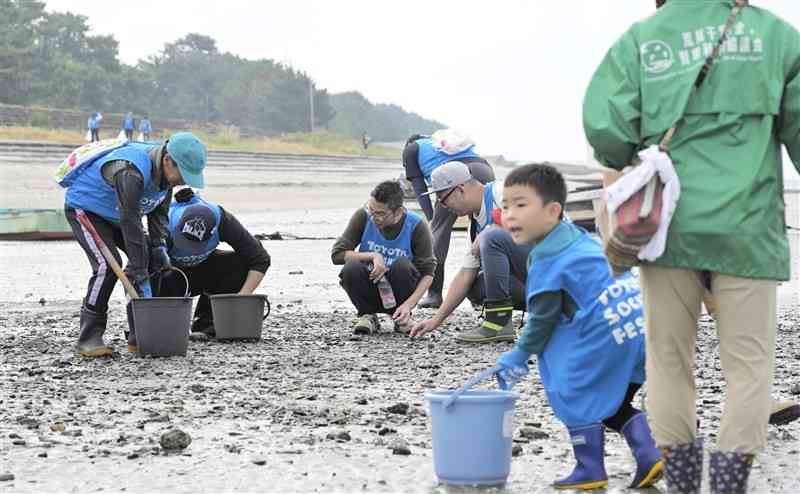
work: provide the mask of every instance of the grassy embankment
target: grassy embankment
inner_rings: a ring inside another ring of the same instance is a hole
[[[363,155],[375,157],[400,158],[400,150],[379,146],[370,146],[367,152],[363,151],[358,140],[325,131],[312,133],[295,133],[273,138],[241,138],[235,128],[215,134],[209,134],[203,131],[193,131],[213,150],[231,150],[294,154],[351,155]],[[85,141],[85,134],[80,132],[60,129],[52,129],[36,127],[0,127],[0,140],[20,140],[54,142],[79,145]],[[111,137],[117,135],[105,129],[100,137]]]

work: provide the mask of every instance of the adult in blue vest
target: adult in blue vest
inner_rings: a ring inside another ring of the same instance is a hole
[[[108,301],[117,280],[90,234],[76,219],[76,210],[84,210],[104,242],[121,265],[121,258],[117,249],[123,250],[129,259],[125,272],[143,296],[152,296],[150,273],[167,263],[166,246],[169,206],[173,186],[185,184],[200,188],[204,186],[202,173],[207,161],[206,147],[192,133],[176,133],[163,143],[129,143],[99,158],[81,171],[67,191],[65,197],[65,213],[76,239],[87,255],[93,271],[81,311],[77,351],[88,358],[111,354],[113,349],[105,345],[103,337],[106,328]],[[145,235],[141,219],[146,215],[148,220],[149,242]],[[155,267],[150,265],[151,254],[157,262]],[[129,339],[130,349],[135,351],[135,342]]]
[[[439,147],[433,138],[420,135],[412,135],[407,142],[402,155],[406,178],[411,182],[420,206],[431,223],[434,250],[437,260],[437,269],[429,293],[420,303],[420,307],[437,308],[442,304],[442,292],[444,280],[444,268],[449,249],[452,229],[458,215],[438,202],[434,207],[431,202],[428,189],[433,172],[445,163],[456,160],[466,164],[473,178],[479,182],[485,184],[495,180],[494,172],[490,164],[476,153],[473,146],[454,154],[449,154]]]
[[[484,306],[485,318],[472,329],[458,334],[455,338],[466,343],[480,343],[515,340],[516,334],[512,322],[513,309],[525,310],[525,285],[527,277],[526,260],[532,246],[518,246],[503,227],[500,213],[503,194],[503,183],[491,182],[485,185],[473,178],[467,165],[455,160],[445,164],[433,172],[431,191],[438,195],[438,202],[458,216],[466,215],[470,216],[469,249],[459,272],[450,284],[445,299],[432,318],[419,323],[412,329],[412,336],[419,336],[440,327],[450,314],[468,297],[473,304]]]
[[[99,133],[100,123],[102,120],[102,114],[98,112],[93,112],[89,118],[87,122],[87,126],[90,132],[91,138],[91,142],[95,142],[100,140]]]
[[[133,136],[135,125],[134,118],[132,112],[128,112],[124,119],[122,128],[123,128],[127,140],[133,140]]]
[[[145,115],[144,118],[141,119],[139,127],[139,131],[142,135],[142,141],[149,141],[151,136],[152,130],[152,126],[148,116]]]
[[[192,340],[206,340],[216,336],[210,302],[209,295],[233,293],[252,294],[262,281],[270,263],[270,257],[259,241],[229,212],[218,205],[203,199],[188,187],[177,192],[169,210],[169,226],[168,253],[172,265],[184,271],[189,283],[189,291],[192,296],[199,296],[192,325]],[[157,292],[157,296],[183,296],[186,288],[183,276],[170,270],[161,280]],[[222,242],[232,247],[233,251],[218,249]]]
[[[351,218],[345,231],[334,244],[331,255],[334,265],[343,265],[340,275],[340,282],[358,312],[358,319],[354,327],[355,334],[367,334],[379,332],[380,327],[377,314],[383,313],[392,315],[395,331],[408,332],[412,312],[431,284],[436,267],[436,261],[433,255],[431,235],[427,225],[418,214],[407,211],[403,206],[403,192],[398,181],[387,181],[379,184],[374,188],[366,205],[355,212]],[[387,307],[378,291],[380,284],[393,294],[396,306]]]

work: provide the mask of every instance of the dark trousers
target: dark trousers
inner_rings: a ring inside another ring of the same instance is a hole
[[[637,383],[630,383],[627,390],[626,395],[620,407],[614,416],[608,418],[603,420],[603,424],[610,429],[621,433],[621,429],[629,419],[641,411],[632,406],[632,402],[636,394],[642,385]]]
[[[368,264],[360,261],[350,261],[345,264],[340,273],[340,284],[344,289],[357,310],[359,316],[367,314],[385,313],[392,314],[396,308],[387,309],[383,307],[376,283],[369,279],[369,273]],[[386,276],[390,283],[398,306],[406,301],[416,289],[421,276],[415,266],[407,258],[398,258],[392,265]]]
[[[202,263],[193,267],[181,268],[188,278],[190,296],[200,296],[195,311],[195,319],[209,321],[213,320],[209,295],[238,293],[247,278],[249,268],[243,258],[235,252],[216,250]],[[183,297],[186,290],[186,282],[179,272],[170,271],[154,283],[154,295],[165,297]]]
[[[453,226],[458,218],[457,215],[437,201],[434,207],[434,214],[430,225],[433,238],[433,245],[434,253],[437,259],[437,266],[433,281],[429,291],[441,293],[444,281],[444,268],[449,249],[452,231]],[[467,162],[467,165],[473,178],[484,184],[490,182],[494,181],[495,178],[493,170],[490,165],[481,161]]]
[[[95,142],[100,140],[99,131],[99,129],[90,129],[91,133],[91,142]]]
[[[487,301],[499,301],[511,299],[516,309],[526,311],[527,258],[532,249],[532,245],[518,245],[514,243],[509,233],[501,228],[494,228],[485,231],[480,237],[480,249],[481,269],[468,294],[470,301],[477,305],[482,305]]]
[[[65,214],[76,240],[86,254],[92,269],[92,275],[89,280],[87,292],[83,302],[85,307],[99,313],[107,313],[108,302],[118,278],[108,264],[90,233],[78,221],[74,209],[65,207]],[[118,264],[122,266],[122,260],[118,250],[125,252],[125,246],[122,231],[118,226],[93,213],[86,211],[87,216],[103,241],[116,260]]]
[[[134,129],[124,129],[125,135],[127,140],[133,140]]]

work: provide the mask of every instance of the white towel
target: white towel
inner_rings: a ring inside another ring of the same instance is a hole
[[[620,205],[628,199],[636,192],[645,186],[656,173],[664,184],[663,199],[664,206],[662,210],[661,220],[658,230],[651,240],[638,253],[639,260],[653,261],[662,255],[665,249],[669,226],[680,196],[681,189],[679,180],[670,157],[657,146],[654,145],[638,153],[641,163],[623,175],[614,183],[607,188],[605,196],[609,214],[613,215]]]

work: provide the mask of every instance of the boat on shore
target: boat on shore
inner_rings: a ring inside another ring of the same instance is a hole
[[[0,240],[73,240],[73,234],[62,209],[32,209],[10,208],[0,208]]]

